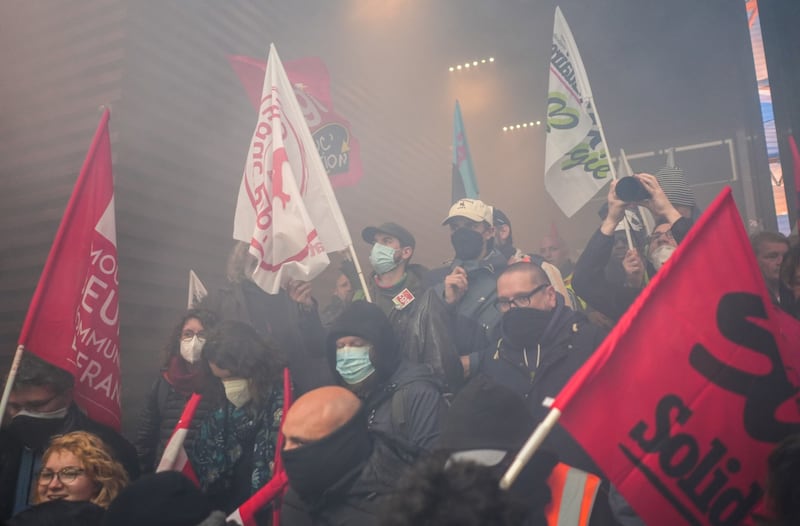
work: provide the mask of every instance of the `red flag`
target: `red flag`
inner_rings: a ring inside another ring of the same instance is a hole
[[[172,435],[166,445],[164,452],[157,468],[155,472],[172,471],[179,471],[197,485],[199,486],[199,482],[184,447],[186,437],[190,428],[198,406],[203,396],[195,392],[187,402]]]
[[[330,90],[330,77],[324,62],[317,57],[310,57],[284,63],[285,70],[292,85],[299,104],[313,137],[316,146],[333,187],[348,186],[356,184],[362,176],[362,167],[359,142],[352,134],[350,124],[346,119],[334,111]],[[258,109],[261,105],[263,84],[266,70],[266,63],[247,56],[228,56],[232,67],[239,77],[254,107]]]
[[[797,217],[796,222],[798,231],[800,231],[800,152],[793,135],[789,135],[789,141],[792,157],[792,163],[794,175],[796,202],[796,215]]]
[[[75,400],[93,419],[120,430],[120,379],[117,256],[111,152],[108,128],[109,111],[105,109],[72,193],[32,300],[18,341],[25,349],[50,363],[71,373],[76,379]]]
[[[800,339],[800,324],[781,313],[772,305],[729,189],[723,190],[674,254],[583,368],[572,378],[553,404],[563,413],[560,423],[576,438],[648,525],[725,525],[742,523],[763,497],[767,455],[783,437],[800,431],[797,343]]]
[[[284,438],[282,431],[278,438],[274,461],[274,474],[270,481],[227,517],[227,520],[243,526],[257,526],[255,518],[256,512],[276,499],[282,497],[288,487],[288,477],[282,463],[281,451],[283,447]],[[283,404],[281,420],[281,430],[287,413],[293,401],[293,394],[289,369],[285,368],[283,372]],[[273,508],[272,524],[280,525],[280,506],[276,504]]]

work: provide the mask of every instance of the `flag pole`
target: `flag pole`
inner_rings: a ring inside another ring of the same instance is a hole
[[[18,344],[6,382],[0,403],[0,423],[3,420],[10,395],[11,390],[14,383],[24,349],[24,344]]]
[[[366,282],[364,275],[357,256],[355,252],[353,244],[351,243],[348,248],[349,248],[349,252],[355,267],[357,274],[359,278],[364,295],[366,301],[372,303],[372,301]]]
[[[590,95],[586,98],[591,107],[599,131],[602,143],[606,146],[606,150],[608,154],[608,146],[599,114],[594,105],[594,100],[592,95]],[[634,248],[630,228],[627,218],[624,214],[622,220],[629,250]],[[616,171],[613,163],[609,157],[609,169],[611,173],[612,180],[617,181],[617,176]]]
[[[561,415],[561,411],[556,408],[552,408],[543,421],[538,425],[514,459],[512,463],[500,481],[500,488],[507,491],[513,484],[523,469],[528,463],[532,457],[552,430]]]

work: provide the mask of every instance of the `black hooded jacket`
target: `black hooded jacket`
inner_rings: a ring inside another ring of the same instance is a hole
[[[411,450],[431,450],[438,438],[447,406],[443,396],[441,383],[427,364],[413,364],[402,358],[392,326],[378,306],[362,301],[356,301],[349,306],[334,323],[327,338],[326,353],[334,374],[341,385],[348,386],[336,372],[336,340],[345,336],[357,336],[373,344],[370,358],[375,369],[372,387],[361,395],[368,412],[368,422],[370,430],[377,431],[408,445]]]
[[[522,351],[513,349],[504,343],[501,323],[495,333],[495,344],[486,350],[481,361],[480,370],[494,381],[511,389],[525,400],[536,422],[542,421],[550,409],[541,405],[546,398],[555,398],[574,373],[581,367],[602,341],[606,334],[604,330],[590,323],[583,314],[575,312],[565,306],[560,297],[551,320],[540,340],[539,352],[528,350],[527,365]],[[571,466],[597,474],[598,468],[561,426],[557,425],[546,440],[545,445],[557,454],[561,461]]]

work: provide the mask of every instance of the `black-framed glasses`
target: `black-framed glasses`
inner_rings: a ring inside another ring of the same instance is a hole
[[[530,292],[516,296],[510,299],[500,298],[496,299],[494,303],[495,307],[501,312],[506,312],[513,307],[520,308],[528,307],[530,305],[532,297],[549,286],[549,283],[545,283],[538,286]]]
[[[660,232],[653,232],[647,239],[647,245],[651,244],[655,241],[663,237],[668,240],[674,241],[674,237],[672,233],[671,229]]]
[[[38,483],[42,485],[50,484],[55,477],[63,484],[71,484],[81,475],[85,473],[85,469],[69,466],[56,471],[49,469],[42,469],[38,474]]]

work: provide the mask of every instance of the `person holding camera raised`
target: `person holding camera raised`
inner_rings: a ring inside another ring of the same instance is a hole
[[[669,200],[654,175],[639,173],[610,183],[608,197],[608,212],[598,229],[589,241],[575,265],[573,284],[575,292],[593,308],[615,320],[619,319],[632,303],[644,286],[643,274],[645,270],[652,276],[669,258],[688,232],[693,222],[682,216]],[[656,226],[648,238],[642,253],[631,247],[623,260],[623,266],[631,279],[621,284],[610,282],[605,275],[604,270],[610,258],[614,243],[614,233],[617,226],[624,218],[626,208],[633,205],[647,206],[656,219]]]

